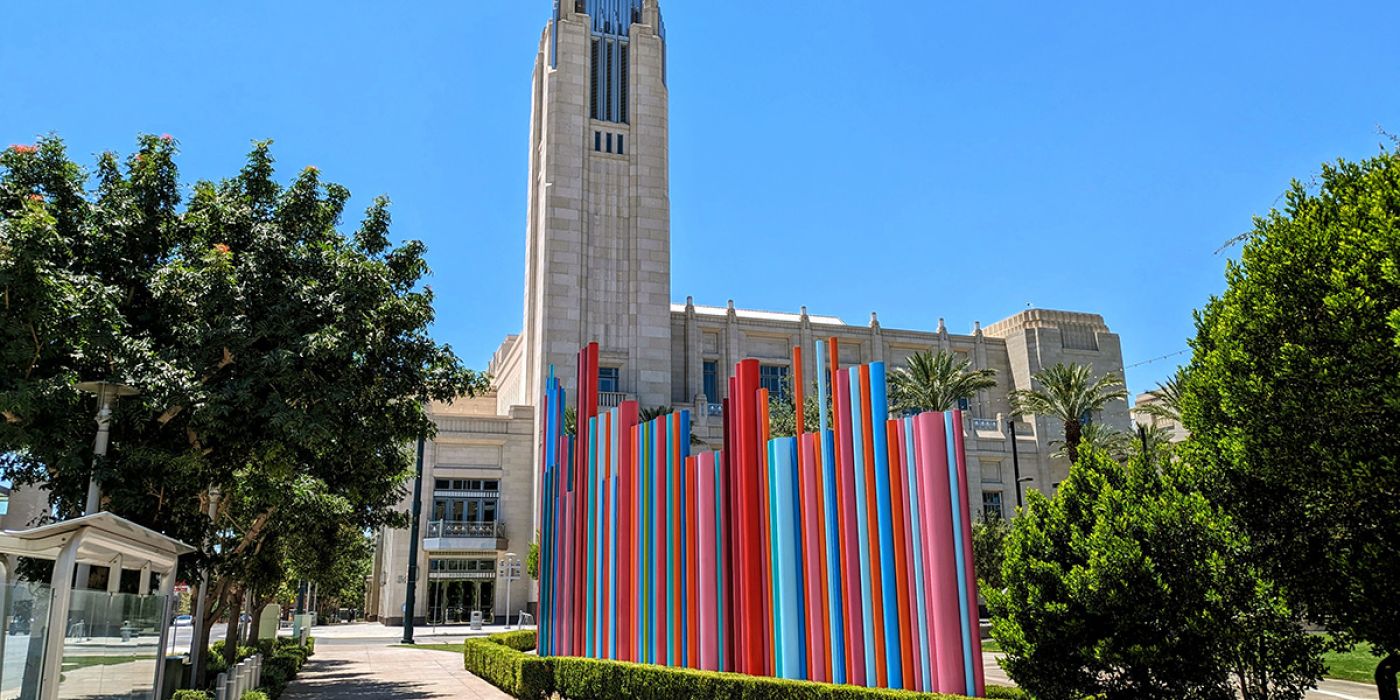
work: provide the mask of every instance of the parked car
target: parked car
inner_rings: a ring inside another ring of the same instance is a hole
[[[175,616],[173,623],[176,626],[192,626],[193,619],[191,615],[186,614],[184,615]]]

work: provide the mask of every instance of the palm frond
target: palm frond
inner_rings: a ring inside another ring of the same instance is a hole
[[[1033,375],[1034,381],[1040,388],[1014,391],[1011,396],[1012,408],[1014,415],[1038,415],[1054,417],[1064,422],[1079,421],[1080,417],[1100,411],[1111,402],[1126,399],[1127,393],[1117,375],[1111,373],[1095,378],[1089,365],[1073,364],[1057,364]]]
[[[1134,410],[1139,413],[1166,421],[1180,423],[1181,419],[1181,399],[1185,389],[1186,377],[1185,368],[1178,368],[1175,374],[1159,384],[1157,389],[1148,393],[1153,400],[1137,405]]]
[[[906,366],[895,369],[891,375],[891,407],[897,412],[903,413],[947,410],[954,407],[960,399],[970,398],[981,390],[995,387],[997,383],[994,369],[972,369],[970,360],[962,359],[954,353],[944,350],[915,353],[909,359]]]

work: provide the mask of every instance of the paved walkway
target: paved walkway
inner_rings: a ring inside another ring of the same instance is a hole
[[[387,646],[382,643],[366,645],[337,644],[321,645],[319,641],[315,652],[283,695],[283,700],[317,700],[330,698],[352,700],[424,700],[440,698],[459,700],[503,700],[510,697],[485,681],[464,671],[462,655],[441,651]]]
[[[402,633],[400,628],[387,628],[381,625],[360,623],[349,625],[318,626],[314,631],[317,641],[316,652],[283,696],[287,700],[319,700],[323,698],[345,698],[351,700],[423,700],[437,698],[506,700],[509,696],[463,669],[461,655],[442,651],[391,646]],[[1376,697],[1374,686],[1343,681],[1323,680],[1318,688],[1308,693],[1307,700],[1370,700]],[[424,644],[459,643],[464,637],[502,631],[500,626],[474,632],[463,626],[432,628],[419,627],[414,636]],[[997,654],[985,653],[983,658],[987,682],[1000,685],[1014,685],[997,662]]]

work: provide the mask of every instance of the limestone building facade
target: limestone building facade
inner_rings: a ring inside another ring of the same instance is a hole
[[[525,561],[535,530],[535,407],[551,364],[573,395],[576,352],[588,342],[600,342],[600,403],[610,407],[624,400],[691,411],[696,434],[711,445],[721,444],[719,411],[730,367],[743,358],[759,359],[763,384],[777,392],[791,373],[790,347],[838,337],[842,367],[877,360],[897,368],[914,352],[941,349],[960,354],[978,368],[996,369],[997,386],[972,397],[965,405],[972,511],[1011,515],[1017,486],[1048,491],[1067,475],[1067,465],[1050,458],[1063,427],[1045,417],[1010,418],[1009,392],[1031,386],[1031,375],[1058,362],[1089,364],[1099,373],[1123,373],[1120,340],[1097,314],[1031,309],[961,335],[949,332],[940,318],[932,331],[883,328],[875,314],[859,325],[806,311],[781,312],[673,301],[670,277],[667,42],[659,0],[556,0],[535,57],[529,142],[528,210],[522,331],[505,339],[489,364],[494,389],[485,396],[432,407],[439,433],[426,450],[415,618],[427,622],[465,622],[476,609],[489,620],[531,609],[534,594],[528,578],[511,584],[509,610],[499,569],[508,556]],[[407,583],[408,529],[386,529],[379,534],[367,609],[387,624],[401,624]],[[1119,401],[1095,418],[1122,430],[1129,426],[1128,405]],[[1012,477],[1012,444],[1018,453],[1023,485]]]

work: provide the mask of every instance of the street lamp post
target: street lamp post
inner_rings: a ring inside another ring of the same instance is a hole
[[[415,644],[413,636],[414,632],[414,611],[416,607],[416,588],[418,576],[418,550],[422,504],[422,486],[424,465],[425,437],[419,436],[417,447],[416,470],[411,508],[411,517],[407,579],[407,586],[403,616],[403,644],[411,645]]]
[[[510,629],[510,610],[511,584],[519,578],[518,566],[519,566],[517,555],[513,553],[506,553],[502,568],[502,576],[505,582],[506,594],[505,629]]]
[[[1011,451],[1013,459],[1013,477],[1016,483],[1016,506],[1019,512],[1023,505],[1022,491],[1020,485],[1022,482],[1019,466],[1019,454],[1018,450],[1015,423],[1015,419],[1008,419],[1007,426],[1011,444]]]
[[[113,405],[118,398],[139,394],[137,389],[123,384],[98,381],[78,383],[77,388],[86,393],[94,394],[97,398],[97,411],[95,420],[98,428],[94,444],[94,462],[86,497],[84,515],[89,515],[99,511],[101,494],[96,477],[97,463],[107,456],[110,434],[110,425]]]
[[[97,398],[97,412],[95,418],[97,429],[93,451],[93,464],[85,500],[84,515],[96,514],[100,509],[101,493],[96,474],[100,462],[104,460],[108,452],[110,433],[110,424],[115,401],[119,398],[139,393],[137,389],[123,384],[100,381],[79,383],[76,388],[86,393],[94,394]],[[89,585],[91,566],[87,564],[80,564],[77,569],[77,586],[86,589]]]

